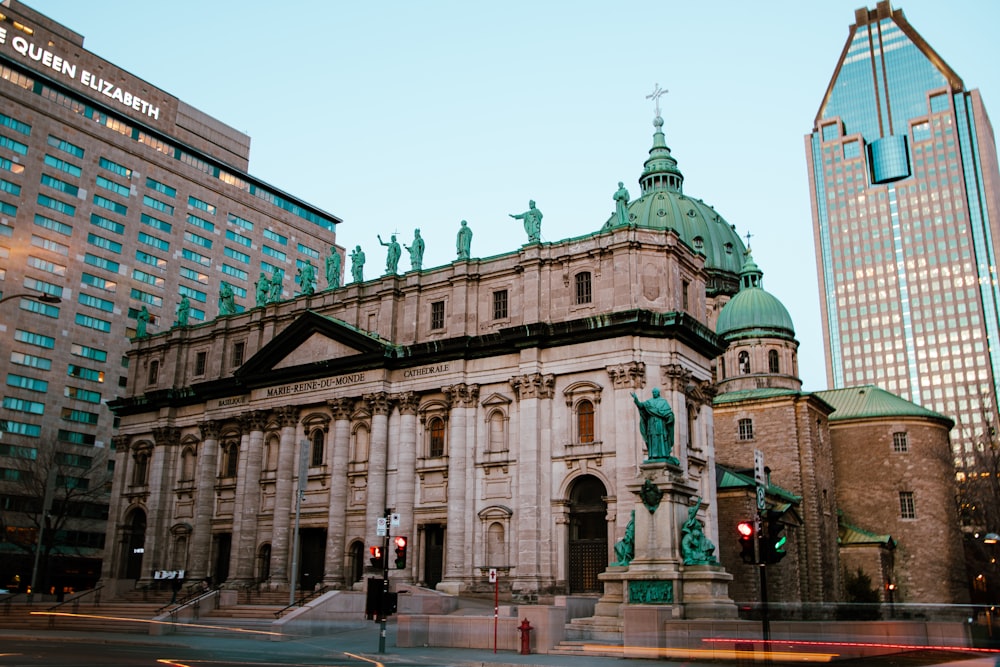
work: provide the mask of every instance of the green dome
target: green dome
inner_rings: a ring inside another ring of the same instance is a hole
[[[628,224],[644,228],[675,231],[686,245],[705,258],[707,271],[715,276],[708,286],[708,292],[721,291],[731,293],[735,291],[736,279],[740,272],[744,254],[744,245],[734,227],[728,223],[709,205],[700,200],[685,196],[682,191],[683,177],[666,144],[662,129],[663,119],[658,116],[654,119],[654,142],[639,181],[643,194],[628,205]],[[607,229],[621,225],[616,213],[611,215],[603,228]]]
[[[716,333],[730,341],[741,338],[762,336],[794,339],[794,325],[788,312],[779,299],[764,290],[761,286],[762,273],[754,262],[748,250],[740,276],[741,280],[740,290],[720,311],[716,326]]]

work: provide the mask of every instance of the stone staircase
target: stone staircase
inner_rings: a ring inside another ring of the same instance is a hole
[[[78,605],[71,602],[56,607],[52,602],[35,602],[29,605],[26,600],[16,600],[7,605],[0,606],[0,627],[7,629],[40,630],[54,630],[104,632],[108,631],[141,634],[149,634],[148,621],[154,617],[162,604],[157,602],[138,602],[116,601],[99,603],[81,601]]]

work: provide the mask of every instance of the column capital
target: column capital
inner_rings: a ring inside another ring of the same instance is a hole
[[[241,429],[245,432],[258,431],[263,431],[269,419],[269,412],[262,410],[254,410],[241,413],[240,418]]]
[[[207,420],[198,424],[198,427],[201,432],[201,436],[202,440],[217,440],[221,429],[221,422],[217,420]]]
[[[615,389],[642,389],[645,385],[645,375],[646,367],[644,362],[638,361],[634,361],[605,367]]]
[[[343,397],[338,397],[326,401],[332,412],[334,421],[344,421],[349,420],[353,411],[355,399]]]
[[[387,415],[391,412],[392,404],[388,392],[375,392],[377,393],[365,394],[362,399],[367,402],[371,410],[373,415]]]
[[[536,398],[550,399],[554,397],[555,376],[551,374],[532,373],[513,377],[509,381],[515,393],[517,400]]]
[[[298,423],[298,409],[294,406],[283,406],[275,410],[276,415],[282,428],[289,427],[295,427]]]
[[[175,427],[154,427],[152,430],[154,442],[158,446],[165,446],[178,445],[180,442],[180,429]]]
[[[414,391],[395,393],[390,395],[390,399],[396,404],[401,414],[410,415],[415,415],[419,402],[419,398]]]
[[[480,388],[478,384],[467,384],[462,383],[443,387],[442,390],[450,404],[450,408],[467,407],[475,407],[478,397]]]
[[[124,435],[116,435],[111,438],[112,445],[116,452],[128,452],[130,441],[130,436]]]

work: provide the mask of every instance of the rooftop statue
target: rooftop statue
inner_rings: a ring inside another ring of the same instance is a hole
[[[325,261],[325,272],[328,289],[336,289],[340,287],[341,261],[340,255],[336,252],[336,248],[332,246],[330,250],[330,254]]]
[[[381,245],[388,248],[386,262],[386,270],[385,275],[395,275],[398,271],[398,264],[401,253],[400,244],[396,241],[396,237],[393,233],[390,238],[390,242],[386,243],[381,239],[380,235],[377,235],[378,240]]]
[[[541,220],[543,216],[540,210],[536,208],[535,200],[529,201],[529,208],[526,212],[519,214],[509,214],[511,218],[523,220],[524,229],[528,236],[528,243],[536,243],[540,241]]]
[[[185,295],[183,295],[176,309],[176,316],[177,318],[174,324],[176,326],[188,326],[191,306],[189,298]]]
[[[364,280],[363,275],[363,271],[366,259],[365,254],[362,250],[360,245],[357,245],[355,249],[351,253],[352,267],[351,265],[352,280],[355,282],[361,282]]]
[[[623,182],[618,182],[618,189],[613,196],[616,206],[617,225],[627,225],[629,221],[628,210],[628,205],[630,198],[629,192],[624,186]]]
[[[472,230],[467,225],[467,221],[462,220],[460,229],[457,235],[456,243],[457,255],[458,259],[470,259],[472,237],[473,235]]]
[[[268,303],[277,303],[281,301],[283,288],[282,283],[284,275],[283,271],[275,266],[269,279],[270,287],[268,298]]]
[[[148,335],[147,328],[152,316],[144,304],[137,316],[136,334],[135,339],[146,337]]]
[[[235,297],[233,289],[227,281],[222,281],[220,288],[219,299],[219,316],[232,315],[236,313]]]
[[[422,266],[422,260],[425,247],[425,243],[420,234],[420,229],[414,229],[414,240],[410,246],[403,246],[409,252],[411,263],[411,269],[415,271],[421,270]]]
[[[639,411],[640,419],[640,432],[647,448],[647,461],[664,461],[676,464],[680,462],[671,455],[674,442],[674,415],[668,401],[660,396],[659,388],[653,388],[652,393],[652,398],[644,402],[640,401],[634,392],[631,394]]]
[[[256,289],[256,307],[262,307],[268,304],[270,292],[270,282],[263,271],[259,275],[258,281],[255,283]]]
[[[308,258],[305,264],[299,267],[296,278],[301,287],[301,294],[306,295],[313,295],[315,292],[316,270]]]

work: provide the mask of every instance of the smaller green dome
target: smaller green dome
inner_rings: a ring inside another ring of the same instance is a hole
[[[792,320],[787,310],[780,300],[766,291],[761,287],[762,273],[753,260],[748,249],[741,273],[741,289],[722,309],[717,320],[716,333],[730,341],[742,338],[766,336],[793,339],[795,334]]]

